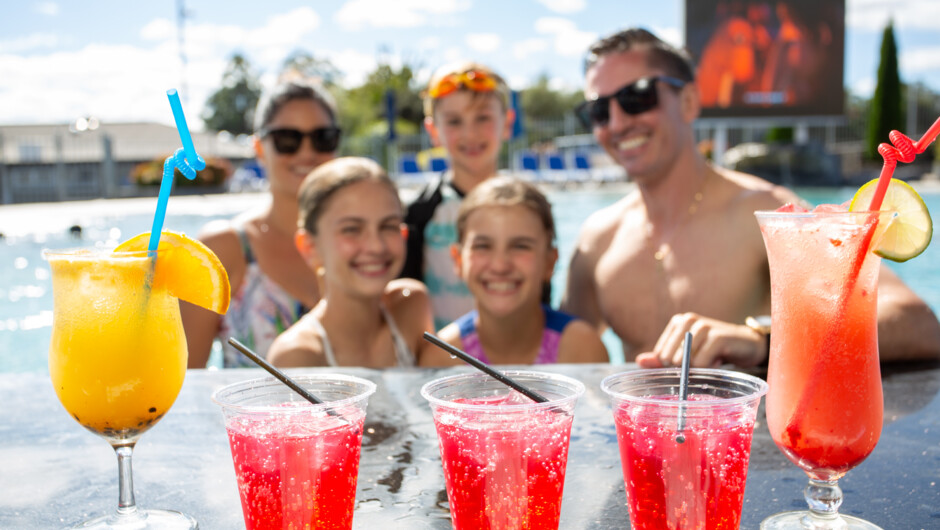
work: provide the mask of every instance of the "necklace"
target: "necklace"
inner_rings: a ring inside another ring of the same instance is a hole
[[[672,240],[681,227],[693,217],[698,210],[701,202],[704,198],[704,192],[705,186],[708,180],[708,175],[706,174],[698,191],[694,194],[691,202],[687,209],[687,214],[678,222],[673,230],[666,239],[661,242],[653,254],[653,257],[659,264],[661,270],[663,266],[663,262],[671,250],[670,244]],[[653,227],[652,223],[647,221],[645,229],[647,239],[652,243]]]

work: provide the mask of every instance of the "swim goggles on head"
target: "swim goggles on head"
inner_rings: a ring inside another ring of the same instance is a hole
[[[576,109],[576,113],[584,125],[589,129],[595,126],[605,126],[610,120],[610,100],[615,99],[624,113],[632,115],[637,115],[651,110],[657,107],[659,100],[656,83],[659,81],[679,89],[688,83],[679,79],[667,76],[653,76],[640,79],[619,89],[611,95],[598,97],[580,104]]]
[[[454,92],[463,87],[475,92],[489,92],[497,89],[497,80],[491,75],[486,72],[477,70],[470,70],[462,73],[455,73],[445,76],[429,88],[427,93],[430,98],[435,99],[444,97]]]

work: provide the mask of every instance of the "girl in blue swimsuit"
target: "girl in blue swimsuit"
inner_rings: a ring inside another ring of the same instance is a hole
[[[462,316],[438,332],[441,339],[489,364],[540,364],[560,362],[609,362],[608,354],[597,331],[586,322],[552,309],[541,303],[543,288],[550,281],[558,254],[554,244],[555,230],[549,201],[533,184],[511,177],[496,177],[481,183],[463,200],[457,218],[458,243],[452,249],[456,273],[465,281],[474,299],[475,310]],[[441,350],[431,350],[420,360],[423,366],[455,365],[460,362]]]

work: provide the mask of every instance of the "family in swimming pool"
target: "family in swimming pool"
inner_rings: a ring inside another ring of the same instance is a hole
[[[498,172],[498,154],[514,123],[505,80],[483,64],[466,62],[442,66],[431,78],[425,97],[425,126],[433,142],[446,150],[451,166],[425,187],[412,203],[402,206],[393,182],[377,164],[364,158],[335,158],[341,135],[330,94],[303,79],[286,79],[263,99],[256,114],[255,152],[269,175],[271,200],[263,208],[205,226],[199,236],[220,258],[229,275],[234,296],[228,313],[221,317],[189,305],[182,308],[192,367],[205,367],[213,341],[233,336],[279,366],[428,366],[452,364],[452,357],[420,339],[426,330],[481,359],[496,364],[608,361],[600,334],[608,326],[622,339],[625,359],[646,366],[676,365],[684,332],[692,331],[693,366],[756,365],[767,359],[767,329],[745,324],[770,311],[768,260],[753,213],[801,200],[790,191],[754,177],[712,166],[695,148],[692,123],[700,111],[694,69],[688,55],[641,29],[628,29],[600,40],[591,47],[585,65],[585,100],[577,112],[610,156],[625,169],[636,187],[618,202],[591,215],[578,236],[560,309],[548,306],[547,288],[558,256],[550,204],[533,184]],[[940,325],[929,307],[885,267],[879,287],[879,344],[882,360],[940,358]],[[252,364],[235,350],[224,350],[224,366]]]

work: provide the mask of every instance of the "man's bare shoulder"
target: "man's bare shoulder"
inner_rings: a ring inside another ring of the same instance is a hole
[[[588,249],[609,240],[619,228],[628,213],[634,211],[640,207],[640,201],[638,193],[634,191],[630,193],[608,206],[594,212],[582,224],[579,236],[579,247]]]
[[[716,172],[721,178],[728,192],[728,206],[750,214],[758,210],[774,210],[787,203],[795,203],[805,205],[803,200],[791,190],[785,187],[777,185],[753,175],[737,171],[721,168],[715,168]]]

